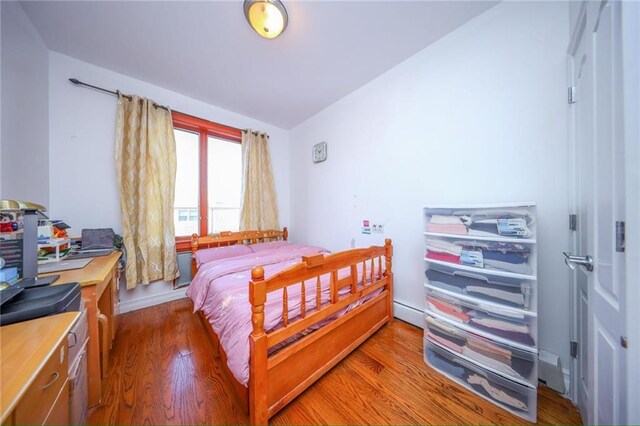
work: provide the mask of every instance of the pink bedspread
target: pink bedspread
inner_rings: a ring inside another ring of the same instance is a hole
[[[194,312],[201,310],[218,336],[228,358],[228,367],[238,381],[246,386],[249,378],[249,336],[252,330],[251,317],[251,306],[248,299],[248,284],[251,279],[251,269],[258,265],[263,266],[267,278],[300,261],[302,256],[325,252],[323,248],[311,246],[290,244],[284,247],[207,263],[199,268],[186,293],[194,301]],[[265,308],[265,330],[270,331],[282,324],[282,291],[268,293]],[[300,315],[300,285],[288,286],[289,316],[292,319]],[[316,283],[308,282],[305,287],[307,312],[311,312],[316,304]],[[322,303],[329,302],[329,292],[328,277],[323,277]]]

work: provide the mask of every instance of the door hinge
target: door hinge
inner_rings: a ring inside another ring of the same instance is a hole
[[[574,86],[570,86],[568,89],[568,103],[571,104],[576,103],[576,87]]]
[[[578,342],[574,341],[570,341],[570,354],[572,358],[577,358],[578,352]]]
[[[615,225],[616,237],[616,252],[624,252],[625,250],[625,222],[623,221],[616,221]]]
[[[572,231],[576,231],[577,229],[577,214],[570,214],[569,217],[569,229]]]

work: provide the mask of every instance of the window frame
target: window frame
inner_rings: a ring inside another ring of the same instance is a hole
[[[203,119],[179,112],[172,111],[173,125],[174,129],[182,130],[197,133],[199,137],[199,201],[198,214],[199,222],[198,224],[199,236],[206,236],[208,233],[208,183],[207,178],[208,138],[209,136],[240,144],[242,140],[242,130]],[[189,251],[191,248],[191,236],[176,236],[176,250],[179,252]]]

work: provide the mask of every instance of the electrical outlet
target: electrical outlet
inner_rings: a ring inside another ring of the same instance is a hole
[[[384,225],[382,224],[374,224],[371,226],[372,232],[372,233],[376,233],[380,234],[384,233]]]

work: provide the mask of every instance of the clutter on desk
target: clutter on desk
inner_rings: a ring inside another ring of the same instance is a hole
[[[18,234],[22,232],[24,223],[23,225],[24,216],[22,211],[16,210],[2,210],[0,213],[0,233],[5,234]],[[11,235],[6,235],[7,238]]]
[[[46,208],[35,203],[11,200],[0,200],[0,250],[2,262],[0,269],[5,278],[11,280],[16,279],[15,272],[17,270],[17,279],[24,278],[32,278],[37,276],[37,236],[38,220],[48,218],[44,213]]]
[[[68,231],[70,227],[64,220],[48,218],[44,213],[46,208],[37,204],[12,200],[0,200],[0,288],[3,303],[14,297],[23,290],[46,286],[52,283],[57,277],[36,278],[41,274],[85,267],[93,258],[110,254],[117,249],[122,249],[122,237],[116,234],[111,228],[93,229],[82,229],[82,238],[71,238]],[[120,262],[124,261],[121,256]]]
[[[75,250],[70,254],[69,259],[80,259],[98,257],[108,255],[121,248],[118,243],[122,241],[122,238],[114,232],[113,228],[100,228],[96,229],[83,229],[81,239],[73,241]]]
[[[1,270],[0,271],[0,282],[6,282],[10,283],[15,282],[18,278],[18,268],[16,267],[9,267]]]
[[[34,203],[11,200],[0,200],[0,323],[1,325],[69,311],[77,311],[81,308],[80,284],[72,283],[50,286],[60,275],[38,278],[38,258],[39,254],[47,262],[62,264],[61,259],[70,251],[70,240],[67,234],[68,225],[60,220],[51,220],[44,214],[46,208]]]
[[[66,230],[70,228],[67,224],[60,220],[40,220],[38,228],[38,264],[50,262],[58,262],[64,259],[70,253],[70,240]]]

